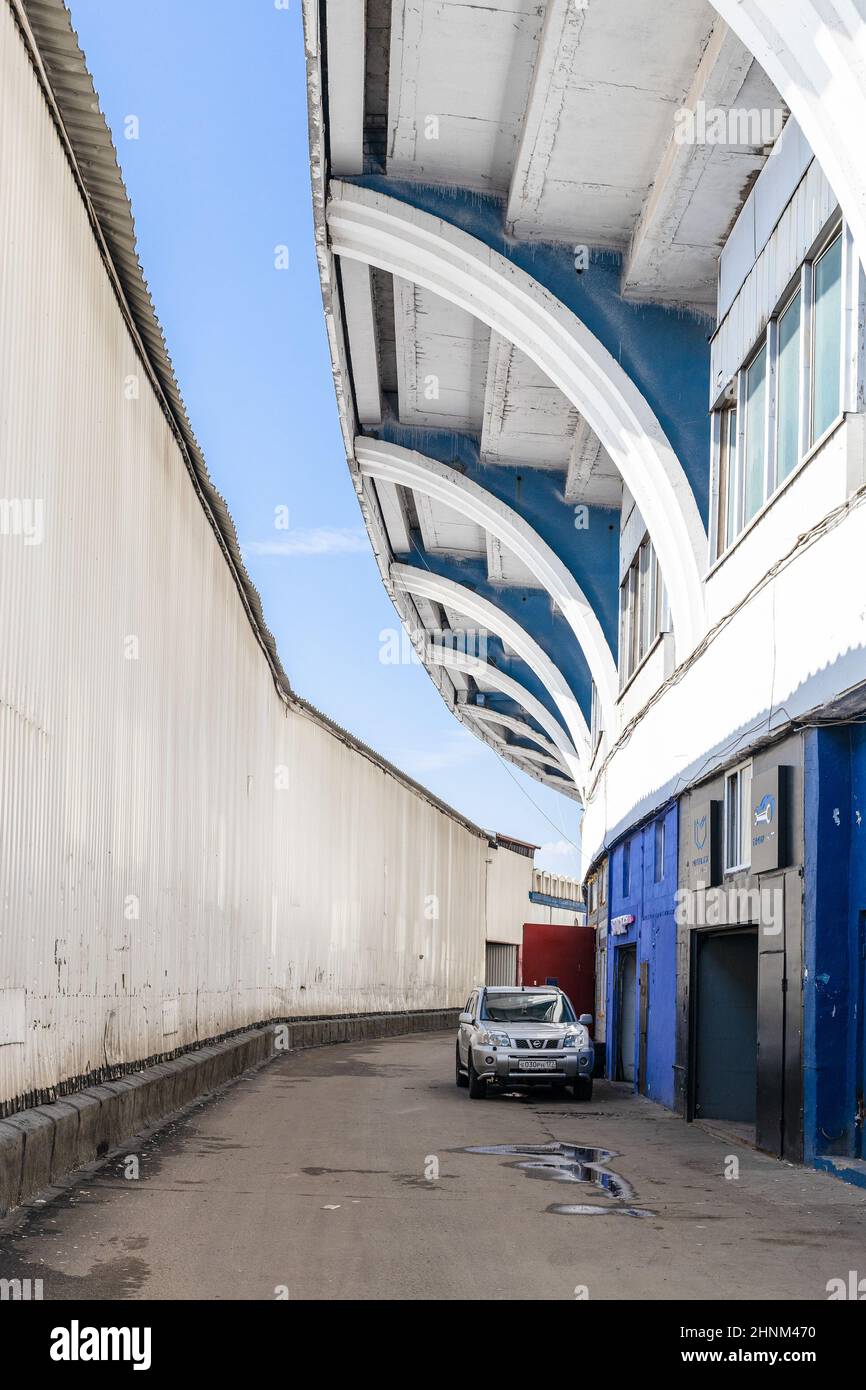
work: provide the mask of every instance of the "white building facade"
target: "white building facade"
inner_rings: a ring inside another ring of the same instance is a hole
[[[735,1126],[765,1150],[862,1176],[866,898],[861,849],[866,610],[857,576],[866,541],[863,350],[866,171],[856,143],[866,105],[866,5],[807,1],[567,0],[485,7],[429,0],[305,5],[316,236],[347,457],[383,579],[407,627],[422,638],[429,672],[455,716],[522,770],[580,803],[587,885],[604,880],[603,984],[608,1070],[689,1118]],[[462,635],[481,632],[484,649],[453,653]],[[737,1039],[732,1066],[720,1066],[732,1025]]]

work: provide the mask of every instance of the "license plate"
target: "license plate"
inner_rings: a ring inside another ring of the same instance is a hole
[[[520,1059],[518,1062],[518,1070],[523,1071],[553,1071],[557,1068],[555,1059]]]

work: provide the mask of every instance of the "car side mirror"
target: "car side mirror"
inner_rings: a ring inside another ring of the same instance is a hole
[[[473,1016],[470,1012],[462,1011],[459,1016],[459,1024],[471,1024],[473,1021]]]
[[[580,1024],[588,1028],[592,1028],[593,1020],[593,1016],[588,1013],[580,1014],[579,1021]]]

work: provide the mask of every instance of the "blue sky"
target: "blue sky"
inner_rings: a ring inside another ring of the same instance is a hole
[[[561,873],[579,874],[579,808],[506,764],[451,717],[422,666],[382,664],[380,634],[399,626],[366,540],[339,432],[313,241],[300,0],[284,10],[263,0],[67,0],[112,134],[135,214],[139,252],[192,424],[216,484],[227,500],[290,681],[298,692],[477,823],[547,847],[537,861]],[[275,269],[276,246],[288,247],[288,270]],[[275,511],[287,507],[290,530],[275,530]],[[287,543],[290,553],[269,553]]]

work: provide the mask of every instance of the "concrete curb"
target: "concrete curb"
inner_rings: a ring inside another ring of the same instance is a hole
[[[330,1044],[457,1028],[458,1009],[409,1013],[337,1017],[268,1024],[222,1041],[197,1048],[166,1062],[82,1090],[50,1104],[34,1107],[0,1119],[0,1217],[74,1170],[95,1161],[148,1126],[155,1125],[227,1081],[287,1051]]]

